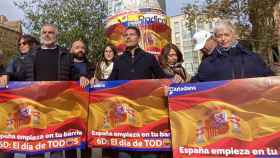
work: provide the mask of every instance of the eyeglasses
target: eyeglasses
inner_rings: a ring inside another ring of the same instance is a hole
[[[23,46],[28,44],[26,42],[22,42],[17,45],[19,46],[23,45]]]

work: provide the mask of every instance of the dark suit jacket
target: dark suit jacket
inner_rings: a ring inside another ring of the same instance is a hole
[[[122,54],[119,58],[118,57],[114,63],[114,65],[113,70],[109,78],[109,80],[130,80],[145,79],[162,78],[166,77],[158,62],[155,57],[151,54],[147,53],[138,47],[135,51],[134,59],[133,57],[132,57],[130,52],[127,51]]]

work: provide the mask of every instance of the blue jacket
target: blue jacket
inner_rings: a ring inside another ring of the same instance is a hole
[[[266,65],[262,59],[256,54],[249,51],[245,49],[239,44],[235,45],[237,46],[231,48],[228,50],[224,50],[218,47],[214,50],[212,55],[208,57],[203,60],[198,69],[198,73],[192,78],[192,82],[203,82],[208,81],[227,80],[245,78],[252,78],[257,77],[272,76],[273,72]]]
[[[83,76],[90,79],[91,78],[94,76],[94,66],[93,68],[87,60],[84,60],[86,61],[80,63],[76,62],[74,62],[73,69],[72,73],[74,73],[70,76],[72,76],[72,79],[77,80],[79,80],[81,76]]]

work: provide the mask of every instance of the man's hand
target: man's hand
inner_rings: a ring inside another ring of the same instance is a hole
[[[89,79],[83,76],[81,76],[80,79],[80,85],[83,89],[84,88],[88,85],[90,84],[90,83]]]
[[[6,88],[8,84],[8,75],[1,75],[0,78],[0,87],[2,88]]]

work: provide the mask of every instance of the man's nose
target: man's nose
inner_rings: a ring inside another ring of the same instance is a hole
[[[225,40],[225,36],[223,34],[222,36],[222,40],[224,41]]]

